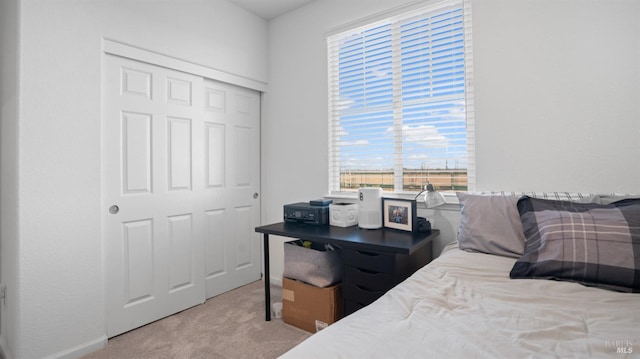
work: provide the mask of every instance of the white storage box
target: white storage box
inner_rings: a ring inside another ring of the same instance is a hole
[[[354,203],[333,203],[329,205],[329,221],[331,226],[346,227],[353,226],[358,224],[358,204]]]

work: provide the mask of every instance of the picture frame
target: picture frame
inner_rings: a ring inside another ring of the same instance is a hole
[[[390,228],[410,232],[414,232],[416,228],[417,216],[417,204],[415,200],[394,198],[382,198],[383,227]]]

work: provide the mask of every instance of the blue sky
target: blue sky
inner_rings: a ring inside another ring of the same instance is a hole
[[[394,165],[394,154],[395,139],[402,139],[402,159],[403,167],[412,169],[431,168],[467,168],[464,90],[464,46],[461,11],[444,13],[422,19],[405,21],[400,28],[399,42],[402,62],[393,63],[391,46],[394,35],[390,24],[382,24],[366,31],[353,34],[341,42],[339,67],[340,121],[336,133],[342,146],[340,154],[340,169],[392,169]],[[402,108],[393,102],[394,98],[402,101]]]

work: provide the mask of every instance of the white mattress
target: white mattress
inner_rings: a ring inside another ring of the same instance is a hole
[[[441,256],[370,305],[315,334],[280,358],[350,358],[576,358],[595,357],[620,358],[640,356],[640,294],[622,293],[587,287],[575,283],[530,279],[511,280],[508,275],[516,259],[493,255],[465,252],[450,244]]]

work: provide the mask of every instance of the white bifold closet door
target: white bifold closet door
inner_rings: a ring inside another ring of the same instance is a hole
[[[260,241],[253,228],[259,224],[259,92],[203,79],[198,76],[111,55],[105,55],[103,97],[103,190],[105,269],[107,304],[107,336],[111,337],[201,303],[207,298],[261,278]]]

